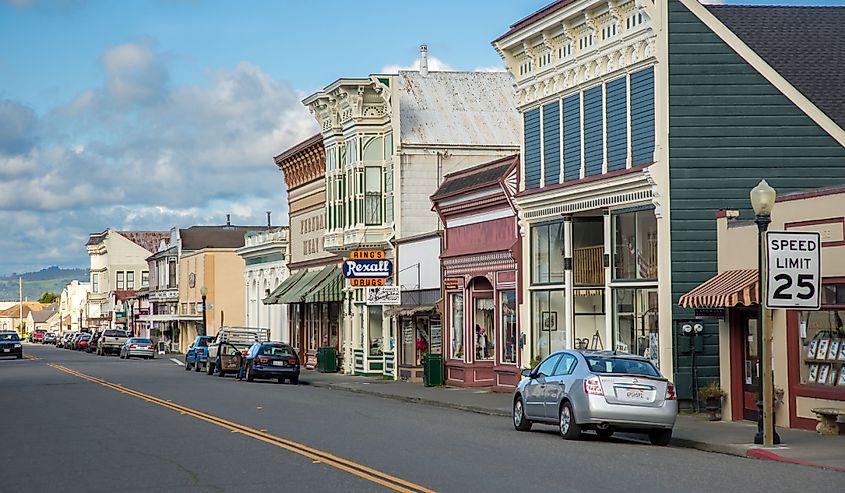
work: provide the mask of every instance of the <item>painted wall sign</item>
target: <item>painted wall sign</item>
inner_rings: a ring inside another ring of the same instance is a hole
[[[393,266],[391,260],[346,260],[344,263],[344,276],[349,279],[356,278],[387,278],[391,276],[393,272]]]
[[[365,303],[368,305],[399,305],[401,301],[401,286],[384,286],[382,287],[367,287],[365,293]]]

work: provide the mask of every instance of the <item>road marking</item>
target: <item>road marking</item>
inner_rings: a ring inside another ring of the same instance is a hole
[[[24,358],[25,358],[29,360],[36,361],[36,360],[40,360],[40,358],[30,355],[26,354],[25,353]]]
[[[172,410],[229,430],[233,433],[238,433],[292,452],[339,469],[364,479],[381,485],[394,491],[405,493],[434,493],[434,491],[413,483],[363,465],[299,443],[283,438],[181,405],[177,404],[95,377],[85,374],[62,365],[49,363],[49,366],[61,371],[117,391]]]
[[[177,365],[184,365],[184,363],[175,358],[171,358],[169,359]]]

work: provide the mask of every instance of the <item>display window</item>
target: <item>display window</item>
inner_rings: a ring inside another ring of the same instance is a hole
[[[517,346],[518,334],[517,327],[516,290],[504,290],[499,293],[500,305],[500,325],[502,344],[501,362],[511,364],[517,363]]]
[[[463,359],[464,355],[464,293],[451,293],[450,297],[450,354],[452,359]]]
[[[369,348],[369,356],[382,356],[384,347],[383,342],[383,331],[382,327],[383,323],[382,306],[368,306],[368,320]]]
[[[574,294],[574,335],[573,348],[581,350],[605,350],[605,333],[606,321],[604,303],[604,289],[575,289]]]
[[[531,227],[532,249],[532,278],[532,284],[552,284],[564,282],[564,221],[552,222]]]
[[[800,352],[799,379],[800,384],[839,388],[845,393],[845,325],[842,320],[845,316],[845,283],[824,285],[822,291],[822,308],[817,311],[807,311],[799,312],[798,333]]]
[[[474,318],[475,360],[479,361],[486,360],[493,360],[495,356],[495,325],[494,306],[493,297],[474,298]]]
[[[614,350],[636,354],[646,357],[659,367],[658,297],[657,287],[647,288],[617,288],[613,290],[614,302],[614,323],[613,327],[614,345]]]
[[[565,292],[561,290],[536,290],[531,292],[531,314],[536,347],[535,353],[544,358],[555,351],[565,349],[566,339],[564,319],[566,312],[566,305]]]
[[[617,213],[613,215],[614,247],[614,280],[658,279],[657,261],[657,222],[653,209],[645,209],[631,212]]]

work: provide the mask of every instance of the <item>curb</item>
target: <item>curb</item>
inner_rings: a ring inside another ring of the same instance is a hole
[[[811,467],[838,472],[845,472],[845,467],[833,466],[792,458],[784,457],[769,450],[758,448],[749,448],[746,453],[746,457],[753,459],[768,460],[799,465]]]
[[[682,438],[672,438],[671,445],[683,448],[688,448],[708,452],[734,456],[738,457],[747,458],[747,447],[739,445],[718,444]]]

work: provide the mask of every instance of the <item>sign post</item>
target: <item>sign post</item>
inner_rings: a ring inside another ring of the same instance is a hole
[[[765,294],[766,306],[770,308],[816,310],[820,309],[821,275],[821,247],[820,234],[816,232],[768,232],[766,236],[767,262],[767,289]]]

